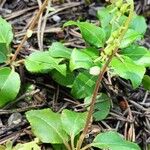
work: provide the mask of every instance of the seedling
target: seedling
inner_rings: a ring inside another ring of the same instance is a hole
[[[84,39],[87,46],[85,49],[72,49],[65,47],[62,43],[56,42],[52,44],[48,51],[39,51],[33,53],[25,59],[25,66],[28,71],[32,73],[49,73],[56,82],[71,89],[71,94],[77,99],[84,99],[87,107],[87,112],[80,113],[67,110],[63,110],[61,114],[55,113],[51,109],[35,110],[28,111],[26,114],[27,118],[31,125],[33,133],[44,143],[51,143],[55,150],[63,149],[66,150],[84,150],[92,147],[96,147],[102,149],[121,150],[119,149],[134,150],[141,150],[137,144],[124,140],[116,131],[110,131],[98,134],[94,139],[92,143],[83,142],[88,130],[92,118],[93,116],[96,122],[106,118],[109,112],[110,106],[110,98],[104,93],[98,93],[99,87],[105,72],[108,71],[112,76],[119,76],[124,79],[131,81],[133,88],[137,88],[143,82],[144,86],[149,91],[149,76],[145,75],[146,67],[150,67],[150,52],[145,47],[138,45],[138,40],[142,39],[146,31],[147,26],[145,20],[142,16],[138,16],[134,11],[134,5],[133,0],[125,0],[127,1],[119,0],[112,0],[111,5],[98,11],[98,16],[100,23],[100,27],[88,22],[80,22],[70,21],[64,24],[64,27],[71,26],[78,26],[81,32],[82,38]],[[0,52],[0,63],[9,62],[12,69],[8,67],[2,67],[0,70],[0,92],[1,98],[0,105],[1,107],[15,98],[20,88],[20,81],[18,73],[14,72],[18,50],[17,50],[10,62],[8,55],[11,52],[7,50],[12,39],[12,35],[11,26],[6,21],[1,18],[0,21],[0,28],[6,28],[7,33],[1,33],[0,44],[1,51]],[[26,37],[31,36],[32,31],[30,28]],[[7,36],[8,32],[11,36]],[[16,88],[12,88],[15,84]]]

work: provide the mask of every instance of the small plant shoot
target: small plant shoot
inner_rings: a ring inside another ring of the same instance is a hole
[[[73,97],[81,102],[84,101],[85,109],[81,112],[65,109],[58,113],[49,108],[45,108],[40,110],[31,110],[26,112],[26,117],[30,124],[33,134],[39,139],[28,143],[16,145],[12,150],[21,149],[31,149],[40,150],[39,143],[50,143],[55,150],[85,150],[91,148],[95,148],[104,150],[108,149],[113,150],[140,150],[140,148],[136,142],[128,141],[120,134],[113,130],[100,133],[94,136],[92,140],[84,140],[93,121],[95,122],[104,120],[108,116],[113,102],[107,93],[100,92],[99,87],[106,71],[109,73],[111,77],[119,77],[126,81],[128,80],[131,84],[133,89],[138,88],[141,84],[146,90],[150,90],[150,77],[146,73],[146,68],[150,67],[150,51],[145,47],[140,45],[139,42],[143,38],[147,28],[145,18],[136,14],[134,10],[134,4],[133,0],[111,0],[109,6],[101,8],[97,13],[97,17],[99,21],[99,25],[96,25],[87,21],[69,21],[64,24],[63,28],[77,27],[85,43],[86,47],[82,49],[80,48],[67,48],[63,43],[57,42],[52,43],[49,49],[44,51],[37,51],[32,53],[24,59],[24,65],[27,71],[33,74],[47,74],[60,85],[70,89],[70,93]],[[0,16],[0,61],[1,65],[0,72],[0,106],[1,108],[16,98],[19,92],[21,83],[19,74],[16,71],[19,64],[16,60],[18,50],[13,57],[11,55],[10,44],[13,39],[13,34],[11,25]],[[30,37],[33,32],[29,27],[26,37]]]

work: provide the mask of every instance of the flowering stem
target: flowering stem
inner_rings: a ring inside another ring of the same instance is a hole
[[[98,79],[97,79],[93,94],[90,106],[87,117],[85,126],[84,127],[83,131],[77,143],[77,150],[80,150],[84,139],[88,131],[89,126],[91,122],[92,115],[94,110],[94,106],[96,101],[96,99],[100,85],[101,82],[105,72],[106,72],[107,68],[109,65],[114,56],[117,52],[119,48],[121,42],[124,36],[128,29],[130,23],[133,17],[134,11],[134,5],[133,0],[128,1],[129,5],[130,3],[130,8],[129,15],[124,24],[119,28],[121,32],[118,32],[118,42],[116,43],[120,43],[116,45],[115,40],[113,44],[111,43],[110,43],[106,46],[109,47],[110,45],[110,50],[113,50],[109,52],[111,53],[107,55],[106,61],[101,70],[98,76]],[[105,49],[104,50],[105,52]]]

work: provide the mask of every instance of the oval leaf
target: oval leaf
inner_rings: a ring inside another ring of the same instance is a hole
[[[93,47],[88,47],[84,49],[81,50],[90,57],[91,57],[92,60],[94,60],[99,57],[99,55],[100,51],[97,49]]]
[[[133,19],[129,27],[129,28],[133,29],[139,33],[143,35],[145,34],[147,27],[146,21],[144,17],[142,16],[140,16],[136,15]]]
[[[125,35],[121,43],[120,48],[124,48],[128,46],[134,42],[142,38],[143,36],[139,33],[136,31],[132,29],[128,29],[128,30]]]
[[[144,77],[142,81],[142,83],[145,89],[150,91],[150,76],[146,75],[144,75]]]
[[[61,122],[60,114],[52,112],[52,110],[50,109],[44,109],[42,110],[32,110],[27,112],[26,115],[27,118],[31,125],[33,133],[44,143],[48,143],[57,144],[61,143],[69,141],[68,140],[68,136],[64,130],[63,129]]]
[[[66,65],[64,64],[58,64],[64,59],[60,58],[54,58],[50,56],[49,52],[41,52],[37,51],[39,52],[35,52],[30,55],[25,61],[25,65],[28,71],[35,73],[43,73],[48,72],[53,69],[55,69],[61,73],[61,74],[65,76],[66,74]]]
[[[126,48],[121,50],[121,54],[122,54],[131,58],[136,64],[146,66],[144,67],[149,67],[150,65],[150,51],[145,48],[145,47],[137,45],[132,45]]]
[[[106,7],[102,7],[102,8],[98,10],[97,15],[102,27],[104,28],[109,26],[112,19],[114,15],[115,14],[111,13],[112,9],[110,6],[108,7],[104,8]]]
[[[113,70],[113,73],[116,74],[121,77],[125,79],[130,79],[132,83],[133,87],[133,88],[137,88],[141,83],[145,72],[145,67],[135,64],[129,57],[125,56],[120,56],[120,58],[115,57],[112,59],[111,66]]]
[[[61,115],[61,120],[63,127],[63,128],[70,137],[74,137],[80,133],[84,127],[86,122],[87,113],[83,113],[75,112],[68,110],[65,109],[65,111],[64,109]]]
[[[71,49],[65,47],[62,43],[58,42],[54,42],[50,48],[49,47],[49,52],[52,57],[65,58],[69,59],[71,54]]]
[[[70,87],[72,87],[72,85],[75,79],[75,76],[73,72],[70,72],[70,70],[67,70],[66,75],[67,76],[64,76],[57,71],[55,70],[54,70],[51,72],[52,76],[53,80],[54,80],[59,84],[63,86]]]
[[[93,65],[93,62],[91,57],[83,51],[81,50],[74,49],[71,55],[70,62],[69,66],[71,71],[73,71],[73,70],[81,68],[88,69]]]
[[[97,98],[96,103],[94,107],[94,112],[93,114],[94,118],[96,121],[100,121],[106,118],[109,113],[111,104],[110,102],[112,101],[110,99],[106,94],[102,93],[98,95],[97,94]],[[86,97],[84,101],[87,106],[89,106],[89,105],[91,102],[91,97]]]
[[[10,150],[41,150],[40,146],[38,146],[37,142],[38,144],[38,139],[35,139],[35,141],[29,142],[22,144],[21,143],[17,144],[14,148],[13,146],[13,149]],[[36,142],[36,140],[37,140],[37,141]]]
[[[84,38],[84,40],[90,44],[99,48],[99,47],[103,47],[104,46],[105,38],[105,33],[103,29],[97,26],[96,26],[93,24],[86,22],[78,22],[70,21],[64,24],[64,26],[66,26],[75,25],[79,27],[83,38]]]
[[[65,146],[62,144],[52,144],[53,150],[67,150]]]
[[[0,71],[0,107],[4,106],[4,105],[13,100],[14,100],[18,93],[20,88],[20,78],[18,74],[19,73],[17,73],[13,70],[12,70],[9,68],[1,68]]]
[[[11,42],[13,38],[13,34],[11,25],[5,20],[0,17],[0,44],[3,43],[5,43],[7,46],[8,47]]]
[[[71,92],[74,97],[79,99],[84,98],[88,96],[91,96],[93,92],[95,85],[97,77],[95,76],[93,76],[87,72],[82,72],[84,73],[79,73],[74,82],[72,86],[72,88]]]
[[[9,45],[13,39],[13,34],[11,25],[5,20],[0,17],[0,63],[2,63],[7,60],[8,55],[7,57],[7,55],[10,53],[8,49],[9,49]]]
[[[10,52],[6,51],[9,49],[7,48],[5,43],[0,43],[0,63],[4,63],[7,59],[7,54]]]
[[[92,144],[95,147],[102,149],[120,150],[140,150],[139,146],[136,144],[125,140],[116,132],[112,131],[108,131],[108,132],[98,134],[95,138]]]

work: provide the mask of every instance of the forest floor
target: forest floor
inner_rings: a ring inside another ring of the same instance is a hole
[[[75,100],[70,94],[70,90],[57,84],[49,75],[33,74],[28,73],[23,65],[17,68],[17,70],[21,76],[22,86],[32,85],[32,89],[29,93],[22,89],[14,102],[10,103],[0,110],[0,144],[5,144],[8,140],[12,140],[14,144],[19,143],[23,143],[33,140],[34,136],[31,131],[31,128],[25,117],[24,113],[29,110],[34,109],[46,108],[49,107],[58,112],[65,108],[70,108],[74,110],[82,109],[82,101]],[[108,82],[104,79],[103,88],[111,97],[114,103],[114,104],[107,118],[102,121],[93,123],[93,132],[109,129],[115,129],[119,132],[125,135],[132,136],[130,130],[131,124],[135,124],[132,127],[135,134],[136,141],[144,150],[148,150],[148,145],[150,142],[150,92],[146,91],[142,86],[134,90],[131,86],[130,82],[124,80],[120,78],[112,79],[113,86],[117,87],[118,91],[117,90],[118,95],[115,94],[112,89],[107,86]],[[95,23],[97,22],[96,11],[105,5],[107,5],[106,2],[101,0],[87,4],[83,1],[78,0],[76,1],[69,0],[62,2],[58,0],[55,0],[50,4],[54,11],[48,13],[47,17],[47,21],[44,21],[46,12],[41,16],[34,30],[33,36],[27,40],[22,50],[19,55],[19,58],[24,58],[34,51],[45,49],[44,50],[49,48],[52,43],[56,41],[63,42],[66,46],[74,48],[85,48],[84,42],[80,37],[80,36],[77,32],[77,28],[63,29],[62,27],[65,22],[71,20],[88,20]],[[27,30],[32,19],[43,1],[41,0],[0,0],[0,15],[4,18],[13,26],[14,38],[12,45],[13,53],[21,41]],[[135,9],[138,14],[143,15],[146,19],[148,27],[144,40],[140,41],[140,44],[150,49],[150,0],[135,0]],[[128,112],[123,103],[128,103],[134,119],[134,123],[131,123],[128,119]],[[42,149],[48,149],[48,144],[43,144]],[[150,74],[150,70],[147,69],[147,74]],[[117,95],[121,96],[121,100]]]

